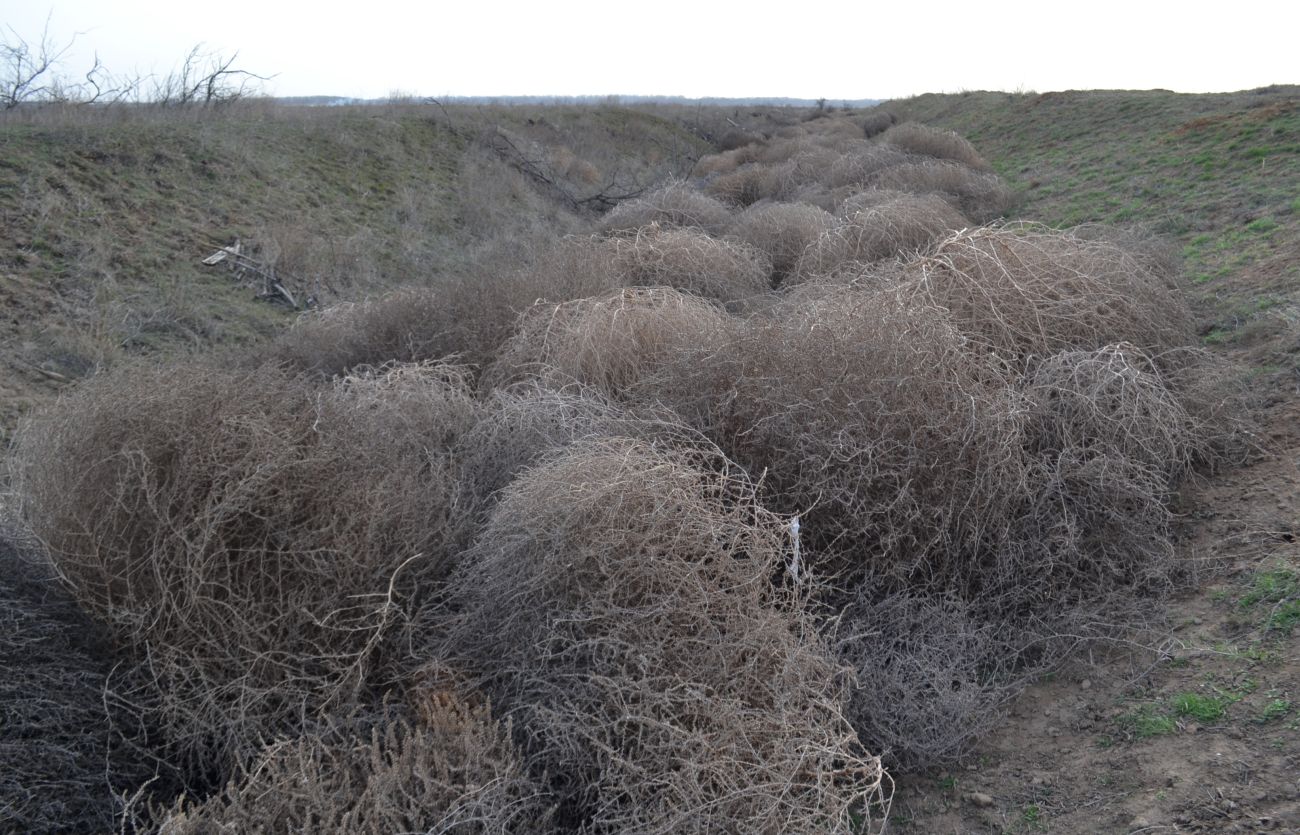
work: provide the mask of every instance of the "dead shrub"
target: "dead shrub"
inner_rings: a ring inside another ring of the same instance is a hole
[[[909,153],[933,158],[952,160],[963,164],[977,171],[989,171],[990,167],[969,141],[954,132],[939,129],[913,122],[905,122],[890,127],[881,134],[880,141],[899,148]]]
[[[841,569],[902,585],[961,584],[971,580],[970,554],[1008,523],[1009,507],[1023,489],[1022,408],[1001,364],[971,346],[943,311],[914,304],[888,292],[826,285],[796,293],[732,331],[732,338],[719,347],[679,352],[679,359],[645,375],[636,396],[670,405],[750,473],[764,473],[765,500],[778,512],[801,516],[811,553]]]
[[[588,832],[846,832],[882,790],[879,761],[863,753],[842,713],[844,692],[839,672],[798,599],[773,587],[772,578],[782,568],[788,542],[784,525],[755,504],[751,488],[718,456],[689,455],[617,439],[583,444],[524,474],[506,490],[450,590],[460,610],[447,629],[443,652],[514,721],[533,774],[545,774],[559,803],[558,824]]]
[[[445,366],[401,366],[356,373],[322,389],[270,366],[245,372],[194,363],[93,378],[24,432],[16,453],[25,517],[85,610],[108,625],[120,643],[145,656],[168,745],[193,769],[218,772],[251,755],[268,736],[293,730],[304,717],[351,703],[385,663],[387,639],[401,624],[400,610],[408,590],[438,581],[450,568],[449,546],[458,524],[449,449],[479,413],[461,370]]]
[[[462,437],[455,451],[464,505],[477,514],[491,507],[499,491],[508,485],[522,472],[546,456],[587,440],[613,437],[636,438],[687,448],[700,444],[670,411],[616,402],[591,387],[572,385],[557,389],[531,381],[491,392],[484,402],[484,417]]]
[[[837,204],[835,196],[829,188],[822,184],[814,182],[805,184],[797,187],[789,194],[789,203],[811,205],[829,213],[835,211]]]
[[[1029,431],[1035,453],[1054,455],[1069,449],[1087,449],[1094,455],[1124,459],[1160,474],[1171,489],[1191,466],[1193,458],[1193,422],[1159,372],[1153,359],[1130,344],[1113,344],[1091,351],[1066,351],[1044,359],[1032,368],[1025,380],[1025,390],[1032,409]]]
[[[847,605],[838,619],[833,639],[840,658],[857,672],[848,714],[861,739],[888,762],[914,771],[958,762],[973,744],[995,728],[1003,718],[1003,705],[1021,690],[1035,669],[1023,667],[1023,654],[1034,639],[998,619],[981,620],[969,604],[957,598],[900,593],[879,599],[860,594]]]
[[[1142,267],[1142,263],[1117,246],[1030,224],[1020,224],[961,231],[936,244],[929,254],[908,264],[902,291],[920,301],[947,309],[961,328],[1006,358],[1021,361],[1069,350],[1093,350],[1116,342],[1127,342],[1152,356],[1190,341],[1190,315],[1185,301],[1162,279]]]
[[[1164,352],[1156,361],[1167,384],[1188,416],[1192,426],[1190,436],[1192,464],[1198,469],[1212,472],[1222,466],[1244,464],[1261,453],[1260,427],[1253,418],[1259,406],[1258,397],[1248,384],[1246,371],[1236,363],[1202,348],[1184,347]]]
[[[759,145],[749,145],[720,153],[701,157],[691,171],[691,177],[696,178],[706,177],[733,172],[741,166],[752,162],[756,159],[760,149]]]
[[[656,223],[664,227],[672,226],[699,229],[711,235],[721,235],[733,219],[730,210],[720,202],[704,194],[685,182],[673,181],[643,197],[621,202],[602,219],[598,227],[606,233],[631,232]]]
[[[811,134],[823,137],[856,140],[861,140],[863,136],[861,127],[848,118],[835,116],[821,116],[804,123],[805,129]]]
[[[793,272],[801,280],[817,275],[824,275],[848,265],[865,264],[921,252],[937,240],[968,225],[966,219],[945,201],[933,195],[902,195],[879,205],[859,211],[827,229],[806,247],[798,259]]]
[[[861,147],[848,153],[841,154],[823,174],[825,184],[833,188],[852,187],[854,191],[860,190],[883,172],[908,162],[912,157],[900,150],[893,147],[863,143]],[[916,191],[904,187],[904,191]]]
[[[902,162],[874,172],[864,183],[873,187],[894,189],[919,193],[936,193],[948,196],[965,215],[978,223],[986,223],[1007,213],[1014,203],[1014,193],[995,173],[976,171],[960,163],[944,160],[927,160],[918,162]]]
[[[550,813],[541,789],[526,773],[510,737],[510,725],[492,720],[487,704],[477,704],[454,693],[440,692],[424,700],[419,721],[387,714],[357,719],[269,745],[221,793],[201,803],[179,803],[164,816],[158,831],[164,835],[215,835],[233,832],[262,832],[273,823],[275,830],[292,832],[363,833],[382,835],[398,832],[479,833],[535,833],[548,830]]]
[[[868,138],[872,138],[885,131],[897,123],[897,116],[891,112],[874,110],[862,120],[861,124],[864,135]]]
[[[626,398],[631,387],[688,349],[704,351],[726,340],[733,326],[727,313],[711,302],[667,288],[627,288],[603,296],[556,305],[544,304],[534,307],[521,318],[518,331],[485,377],[485,385],[500,388],[520,380],[539,379],[561,386],[576,383],[590,386],[608,396]]]
[[[761,135],[738,129],[731,129],[722,135],[717,144],[719,151],[728,151],[737,149],[754,144],[764,141]]]
[[[795,166],[790,163],[767,165],[760,163],[749,163],[729,172],[720,174],[710,179],[703,188],[705,192],[726,204],[741,207],[749,206],[763,199],[780,199],[797,185],[793,181]]]
[[[466,340],[451,331],[456,328],[445,293],[431,288],[406,288],[365,302],[341,304],[303,315],[258,358],[283,363],[289,368],[329,376],[341,375],[354,367],[381,364],[388,361],[405,362],[438,359],[457,353],[479,353],[466,350]]]
[[[1127,252],[1140,262],[1144,268],[1170,282],[1175,282],[1183,273],[1183,261],[1180,251],[1173,241],[1161,236],[1142,224],[1133,224],[1118,226],[1096,223],[1087,223],[1072,228],[1072,233],[1085,240],[1095,240],[1111,244]]]
[[[837,216],[843,218],[849,218],[858,212],[868,209],[875,208],[903,197],[908,196],[908,192],[890,189],[867,188],[849,193],[839,201],[836,211]]]
[[[521,254],[509,265],[486,263],[467,272],[440,274],[430,286],[403,288],[369,300],[341,304],[304,314],[268,348],[261,348],[248,360],[254,363],[267,361],[326,377],[341,375],[354,368],[384,364],[450,360],[480,368],[492,360],[498,347],[511,335],[517,316],[540,298],[562,301],[602,292],[616,285],[602,261],[582,246],[572,247],[562,243],[532,254],[534,266],[520,266]]]
[[[772,265],[763,251],[739,242],[718,240],[698,230],[660,227],[653,224],[630,235],[608,238],[571,238],[564,241],[534,267],[533,274],[538,285],[544,287],[562,283],[566,276],[580,276],[590,292],[557,297],[535,296],[560,301],[588,296],[619,287],[656,286],[669,287],[725,302],[738,300],[767,290]]]
[[[834,218],[826,211],[811,205],[779,203],[760,203],[749,208],[736,217],[730,229],[730,235],[764,252],[772,263],[772,284],[779,284],[793,271],[805,249],[829,230],[834,225]]]

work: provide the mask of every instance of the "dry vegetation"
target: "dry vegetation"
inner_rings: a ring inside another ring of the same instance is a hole
[[[158,795],[151,822],[168,832],[219,832],[271,819],[320,831],[863,832],[889,801],[883,764],[914,768],[955,762],[1027,680],[1100,623],[1176,586],[1183,573],[1169,541],[1170,505],[1186,475],[1239,452],[1245,427],[1224,372],[1190,344],[1190,316],[1158,247],[1100,232],[987,222],[1010,208],[1010,191],[963,138],[873,112],[865,120],[820,116],[765,137],[736,135],[683,179],[623,201],[589,227],[554,226],[557,235],[422,287],[308,315],[267,349],[241,357],[136,367],[90,380],[24,430],[16,454],[23,518],[82,607],[117,639],[144,717],[160,728],[152,751],[189,783],[181,799]],[[519,132],[503,134],[524,161],[516,175],[595,182],[575,156],[537,151]]]

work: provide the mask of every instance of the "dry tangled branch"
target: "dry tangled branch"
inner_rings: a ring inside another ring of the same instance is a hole
[[[773,587],[771,580],[783,568],[788,540],[784,525],[755,504],[751,490],[721,458],[661,450],[633,441],[614,439],[582,444],[527,472],[506,490],[450,589],[461,613],[449,626],[442,651],[513,719],[533,773],[546,775],[559,803],[558,824],[588,832],[850,832],[854,815],[880,796],[882,775],[878,760],[863,753],[842,712],[844,692],[839,672],[798,599]]]

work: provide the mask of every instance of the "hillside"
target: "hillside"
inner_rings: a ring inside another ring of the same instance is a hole
[[[280,331],[296,314],[283,297],[264,299],[265,277],[250,269],[237,277],[224,266],[203,266],[201,259],[237,241],[258,269],[272,270],[300,306],[362,298],[395,286],[427,283],[437,273],[462,269],[485,248],[525,248],[536,235],[572,228],[582,207],[564,203],[564,197],[586,198],[605,190],[630,191],[685,171],[709,146],[681,123],[643,111],[601,107],[546,107],[544,115],[503,108],[436,109],[428,105],[306,109],[251,102],[213,112],[129,111],[10,114],[0,124],[0,412],[0,444],[26,409],[75,380],[127,357],[250,344]],[[520,169],[529,166],[554,182],[544,185]]]

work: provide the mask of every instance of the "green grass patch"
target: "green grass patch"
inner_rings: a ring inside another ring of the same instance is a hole
[[[1226,714],[1227,707],[1234,700],[1230,697],[1222,695],[1210,696],[1191,692],[1179,693],[1174,697],[1171,704],[1174,712],[1177,716],[1190,718],[1202,723],[1210,723],[1218,721]]]
[[[1280,224],[1271,217],[1262,217],[1254,220],[1247,224],[1246,228],[1250,231],[1257,234],[1267,234],[1272,232],[1279,228]]]
[[[1279,720],[1286,717],[1290,712],[1292,708],[1292,704],[1289,700],[1281,698],[1275,698],[1268,702],[1261,711],[1257,719],[1258,722],[1265,723]]]
[[[1175,731],[1177,726],[1174,717],[1160,710],[1155,705],[1144,705],[1134,711],[1119,718],[1120,723],[1127,728],[1132,736],[1137,739],[1144,739],[1171,734]]]

